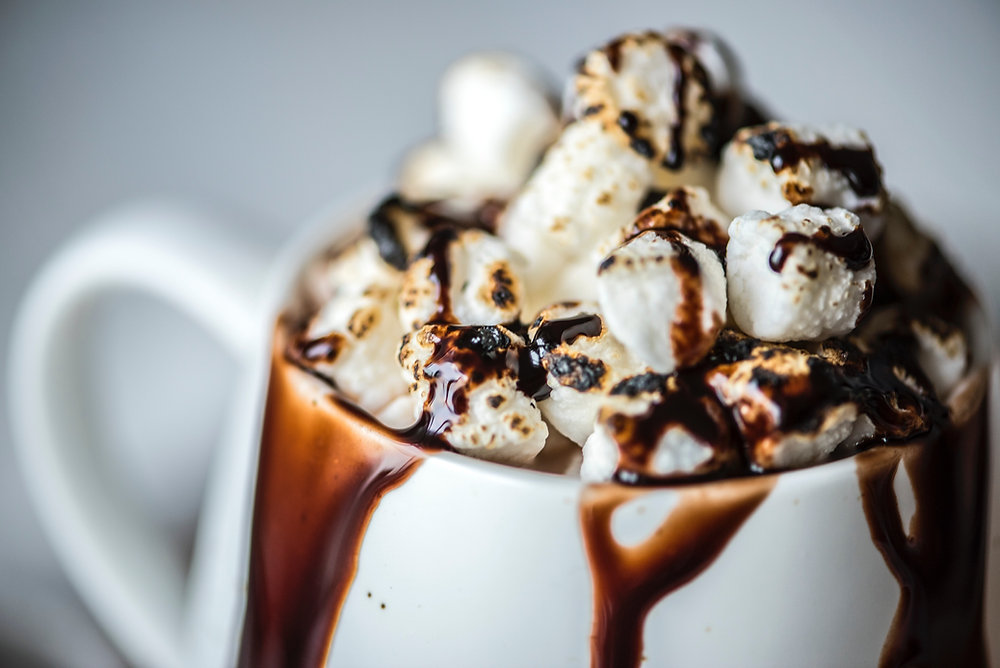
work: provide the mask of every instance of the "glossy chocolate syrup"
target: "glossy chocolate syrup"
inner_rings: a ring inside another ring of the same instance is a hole
[[[800,161],[811,158],[816,158],[830,168],[840,172],[847,180],[852,190],[860,197],[876,197],[882,192],[881,168],[875,159],[872,148],[834,148],[828,142],[804,143],[795,141],[789,133],[780,129],[764,132],[751,136],[747,139],[756,160],[768,160],[776,173],[786,168],[794,168]]]
[[[663,160],[663,165],[672,170],[678,170],[682,168],[685,160],[685,152],[683,142],[683,133],[686,116],[688,80],[688,74],[685,67],[685,59],[689,53],[680,44],[670,43],[667,47],[667,52],[675,67],[676,73],[671,93],[673,105],[676,110],[676,117],[670,125],[670,145],[668,151]]]
[[[988,497],[989,458],[985,407],[981,404],[967,424],[946,429],[939,437],[906,447],[884,447],[871,450],[857,457],[858,475],[863,505],[874,543],[901,587],[899,603],[879,661],[879,666],[988,666],[983,624],[983,606],[987,529],[985,520]],[[903,525],[893,482],[902,461],[916,498],[916,510],[909,527]]]
[[[456,318],[452,312],[451,299],[451,265],[449,257],[449,248],[457,239],[457,230],[452,227],[445,227],[434,231],[420,256],[431,258],[432,263],[431,272],[431,279],[437,287],[437,306],[436,311],[429,322],[433,324],[450,323],[456,322]]]
[[[776,244],[769,257],[769,267],[780,274],[789,256],[798,245],[811,245],[844,260],[847,268],[853,272],[865,267],[873,258],[873,246],[860,226],[845,235],[836,235],[826,224],[810,236],[793,232],[784,234]]]
[[[616,508],[649,492],[641,488],[610,484],[588,486],[581,499],[581,525],[594,585],[594,615],[591,639],[591,665],[595,668],[622,668],[639,666],[642,659],[644,620],[651,608],[662,598],[695,578],[712,564],[743,524],[766,497],[776,480],[771,476],[714,483],[680,490],[681,500],[650,538],[636,546],[622,546],[612,534],[612,517]]]
[[[277,342],[272,365],[259,459],[251,541],[247,604],[238,665],[245,667],[323,666],[337,621],[356,570],[360,546],[368,523],[381,498],[406,479],[420,460],[417,449],[404,443],[377,439],[363,429],[354,411],[335,401],[309,402],[295,382],[313,381],[285,361],[283,346]]]

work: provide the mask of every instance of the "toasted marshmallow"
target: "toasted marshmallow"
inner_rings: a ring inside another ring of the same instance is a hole
[[[448,325],[429,325],[404,336],[399,352],[404,377],[410,384],[410,390],[423,407],[423,423],[429,435],[439,438],[459,452],[492,461],[522,464],[534,458],[545,444],[548,429],[534,400],[518,388],[518,357],[525,344],[519,336],[501,326],[468,327]]]
[[[898,374],[917,394],[928,394],[931,385],[937,398],[944,403],[948,402],[952,392],[968,371],[970,354],[965,336],[960,328],[939,318],[926,314],[915,316],[898,307],[887,307],[881,309],[866,321],[856,338],[860,344],[873,353],[887,348],[899,351],[894,357],[895,366],[902,367],[900,363],[910,361],[909,366],[917,366],[920,370],[900,368]],[[913,378],[921,374],[926,380]]]
[[[402,192],[408,197],[419,200],[464,200],[472,203],[490,198],[507,199],[522,185],[546,146],[554,140],[559,131],[559,120],[548,87],[532,66],[516,56],[503,53],[475,53],[460,59],[449,68],[442,81],[439,94],[440,136],[415,149],[404,162],[400,178]]]
[[[434,233],[421,255],[409,265],[403,277],[399,306],[399,318],[408,330],[414,330],[430,322],[477,325],[487,325],[515,322],[519,317],[524,294],[520,277],[521,263],[501,239],[477,229],[442,228]]]
[[[939,319],[928,316],[920,319],[915,319],[910,322],[918,348],[916,352],[918,364],[933,386],[938,398],[942,401],[947,401],[953,390],[968,370],[970,354],[963,332],[958,328]]]
[[[887,279],[887,285],[896,296],[911,306],[942,315],[951,314],[971,297],[968,287],[945,256],[937,242],[911,220],[907,212],[896,202],[891,201],[886,218],[886,228],[875,249],[880,275]]]
[[[377,413],[395,398],[405,394],[407,385],[398,379],[395,350],[404,332],[395,309],[401,273],[380,260],[374,242],[366,238],[351,246],[331,261],[325,273],[327,299],[295,343],[295,355],[299,362],[332,381],[340,391],[369,412]]]
[[[733,216],[756,210],[779,211],[798,204],[847,208],[860,217],[867,235],[874,240],[881,233],[887,198],[882,181],[881,170],[867,136],[860,130],[841,125],[835,125],[822,128],[773,122],[764,125],[741,129],[724,149],[716,186],[716,192],[720,205]]]
[[[546,383],[550,393],[539,405],[545,419],[561,433],[581,446],[592,431],[598,409],[612,387],[626,377],[642,372],[645,367],[608,331],[596,303],[571,302],[554,305],[542,311],[528,330],[532,348],[546,374]]]
[[[568,94],[572,118],[589,118],[601,122],[611,134],[654,165],[657,185],[661,187],[696,183],[708,177],[720,129],[719,106],[709,71],[697,55],[702,53],[710,58],[721,80],[719,86],[727,92],[737,79],[710,40],[690,31],[676,31],[667,35],[655,33],[627,34],[588,54],[582,62]]]
[[[570,124],[548,152],[519,195],[512,201],[500,220],[499,235],[528,261],[525,280],[529,287],[529,310],[538,310],[547,303],[591,298],[596,267],[600,259],[595,250],[599,243],[633,219],[638,206],[651,183],[651,173],[646,160],[617,141],[597,122],[585,120]],[[579,267],[571,283],[563,278],[575,266]]]
[[[657,372],[670,373],[676,368],[694,365],[709,351],[725,321],[727,295],[725,277],[719,257],[704,245],[676,231],[652,229],[644,231],[611,252],[600,265],[597,284],[599,302],[611,332],[641,361]]]
[[[667,478],[679,475],[693,475],[709,473],[735,460],[737,455],[732,443],[727,411],[710,393],[689,391],[677,377],[648,373],[626,379],[615,386],[599,411],[593,432],[584,445],[581,478],[591,481],[616,480],[627,483]]]
[[[723,402],[731,407],[751,460],[756,467],[766,470],[808,465],[825,459],[841,444],[853,445],[871,436],[870,422],[862,416],[835,364],[823,357],[782,345],[752,342],[744,358],[726,361],[710,370],[705,377]]]
[[[769,341],[818,340],[849,333],[871,305],[876,275],[871,246],[856,215],[844,209],[825,210],[805,205],[798,205],[773,215],[758,210],[738,217],[730,225],[726,258],[730,313],[738,326],[748,334]]]
[[[674,230],[683,233],[686,237],[699,242],[718,252],[724,253],[729,238],[727,231],[731,218],[716,207],[712,202],[708,193],[704,188],[693,186],[682,186],[665,191],[662,197],[650,206],[642,210],[631,224],[621,229],[614,239],[614,245],[619,245],[649,229]]]

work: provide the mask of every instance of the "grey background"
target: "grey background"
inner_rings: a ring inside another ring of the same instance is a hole
[[[529,54],[561,79],[579,53],[621,30],[679,24],[710,26],[727,38],[742,58],[750,87],[783,117],[815,121],[843,120],[866,128],[875,143],[889,183],[965,262],[996,305],[1000,289],[1000,227],[995,210],[1000,142],[995,119],[1000,108],[1000,3],[989,0],[871,2],[678,2],[619,0],[603,3],[546,4],[513,0],[501,3],[376,3],[298,7],[280,5],[198,6],[179,3],[0,3],[0,351],[5,351],[17,301],[40,262],[96,213],[125,199],[157,195],[222,207],[233,232],[277,246],[305,216],[331,200],[388,180],[402,149],[434,131],[434,84],[449,60],[476,48],[506,48]],[[185,546],[210,445],[221,424],[225,390],[235,367],[200,333],[176,322],[164,308],[127,295],[80,327],[89,366],[100,371],[88,398],[99,429],[108,436],[105,457],[114,477],[126,473],[122,490]],[[0,413],[0,664],[95,666],[120,662],[72,593],[45,542],[12,461],[5,411]]]

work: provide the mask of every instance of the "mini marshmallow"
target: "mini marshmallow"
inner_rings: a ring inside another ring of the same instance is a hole
[[[730,238],[726,255],[730,313],[738,326],[748,334],[767,341],[819,340],[849,333],[870,307],[876,277],[870,244],[856,215],[844,209],[825,210],[805,205],[798,205],[774,215],[759,210],[735,218],[729,229]]]
[[[888,347],[895,347],[912,355],[912,360],[926,380],[918,383],[913,377],[917,372],[900,368],[900,375],[917,394],[929,394],[928,383],[941,403],[947,403],[952,392],[967,372],[969,367],[970,351],[964,334],[960,328],[939,318],[926,314],[914,316],[901,307],[886,307],[873,314],[857,334],[858,343],[873,352]]]
[[[411,393],[416,396],[423,409],[425,427],[429,435],[439,437],[458,452],[493,461],[523,464],[534,458],[545,445],[548,429],[534,400],[518,388],[517,359],[525,344],[519,336],[501,326],[468,327],[448,325],[428,325],[404,337],[398,354],[404,377],[411,385]]]
[[[506,199],[522,185],[546,146],[554,140],[559,131],[559,122],[548,88],[533,67],[518,57],[503,53],[476,53],[465,57],[450,66],[442,81],[439,94],[440,136],[414,149],[403,164],[400,177],[401,189],[407,197],[418,200],[464,200],[471,203],[491,198]]]
[[[597,245],[631,220],[651,182],[651,172],[645,159],[621,144],[597,122],[584,120],[570,124],[548,152],[519,195],[513,200],[499,222],[499,235],[528,261],[525,282],[530,286],[527,297],[529,310],[534,311],[549,303],[591,298],[596,268],[600,258],[595,252]],[[575,280],[565,280],[570,273]]]
[[[938,398],[943,402],[948,401],[952,391],[968,370],[970,354],[965,337],[961,329],[936,318],[928,316],[911,320],[910,324],[918,347],[916,353],[918,363],[932,385]]]
[[[581,446],[592,431],[598,409],[612,387],[625,377],[645,371],[644,367],[607,329],[596,303],[571,303],[554,305],[542,311],[528,330],[532,347],[546,373],[546,382],[551,394],[538,404],[545,419],[561,433]]]
[[[586,118],[600,121],[609,133],[655,165],[657,185],[661,187],[698,182],[698,176],[707,177],[705,168],[711,165],[719,132],[718,106],[709,72],[698,57],[699,51],[711,58],[726,91],[737,79],[710,40],[690,31],[676,31],[667,35],[655,33],[627,34],[588,54],[582,62],[569,94],[570,113],[573,118]]]
[[[802,466],[823,461],[841,444],[854,445],[871,436],[870,422],[862,416],[856,403],[851,400],[836,365],[820,356],[787,346],[751,341],[745,358],[721,363],[707,373],[706,380],[716,391],[722,402],[731,407],[751,461],[758,469],[767,470]]]
[[[860,130],[841,125],[817,127],[772,122],[768,124],[741,129],[723,151],[721,167],[717,175],[716,192],[720,205],[733,216],[756,210],[779,211],[798,204],[846,208],[859,215],[867,235],[874,240],[881,233],[887,198],[882,181],[881,170],[867,136]]]
[[[691,239],[699,242],[718,252],[724,253],[729,238],[727,230],[731,219],[714,205],[708,193],[704,188],[693,186],[682,186],[665,191],[663,196],[653,204],[640,212],[633,223],[623,228],[615,238],[614,245],[619,245],[649,229],[676,230]]]
[[[600,265],[597,281],[599,303],[611,331],[637,358],[657,372],[665,373],[697,363],[712,346],[725,321],[727,297],[725,274],[718,256],[704,245],[676,231],[651,229],[644,231],[612,251]]]
[[[615,386],[598,413],[593,433],[584,444],[581,477],[589,481],[606,481],[615,479],[621,482],[632,483],[681,475],[695,475],[713,472],[734,461],[737,455],[732,443],[727,410],[709,393],[693,393],[683,386],[677,377],[648,373],[627,379]]]
[[[899,299],[913,307],[934,313],[947,314],[971,297],[969,289],[950,263],[933,237],[917,227],[908,214],[897,202],[891,202],[886,217],[886,228],[875,249],[880,274],[887,279],[887,284]]]
[[[328,297],[295,344],[299,362],[332,381],[340,391],[369,412],[377,413],[395,398],[406,393],[406,385],[398,380],[395,350],[404,332],[396,312],[396,304],[401,274],[380,260],[373,241],[364,237],[331,261],[325,275]]]
[[[486,232],[476,229],[442,228],[434,233],[420,257],[413,261],[404,273],[399,303],[399,318],[409,331],[431,322],[478,325],[510,323],[518,320],[523,300],[523,289],[520,277],[521,262],[502,240]]]

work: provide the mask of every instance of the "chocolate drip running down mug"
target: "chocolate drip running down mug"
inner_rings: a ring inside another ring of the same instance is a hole
[[[69,243],[44,267],[25,299],[16,324],[10,359],[11,412],[19,460],[48,536],[76,589],[132,664],[147,666],[226,666],[240,659],[261,665],[331,665],[544,666],[627,665],[643,656],[649,665],[872,665],[899,660],[915,637],[929,658],[942,651],[971,664],[983,659],[982,607],[987,535],[983,518],[987,508],[989,460],[985,397],[979,395],[963,423],[933,443],[878,449],[820,466],[773,475],[652,489],[589,486],[574,478],[492,464],[450,453],[419,453],[399,446],[389,432],[327,397],[309,377],[285,363],[274,327],[308,261],[350,231],[359,219],[339,206],[313,219],[268,268],[238,240],[208,235],[204,219],[183,209],[155,205],[121,210]],[[245,363],[231,432],[219,445],[209,478],[190,574],[186,578],[166,538],[150,528],[101,481],[92,438],[74,419],[71,368],[73,319],[93,298],[124,288],[145,290],[203,325]],[[990,361],[990,329],[977,307],[968,313],[975,372],[970,383],[984,382]],[[356,489],[342,486],[338,473],[360,473]]]

